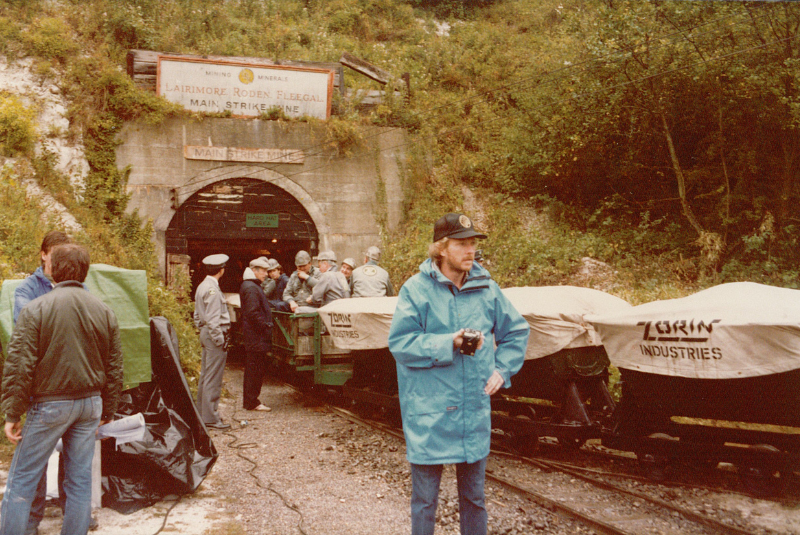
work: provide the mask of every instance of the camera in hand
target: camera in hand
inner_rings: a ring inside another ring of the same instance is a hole
[[[465,329],[463,335],[463,341],[460,350],[463,355],[474,356],[481,339],[481,332],[473,329]]]

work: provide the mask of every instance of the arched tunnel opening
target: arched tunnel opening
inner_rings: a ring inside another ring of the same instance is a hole
[[[167,278],[170,283],[180,270],[190,277],[192,297],[198,285],[206,277],[202,261],[208,255],[222,253],[231,257],[219,285],[224,293],[238,292],[244,270],[252,259],[261,256],[277,259],[288,275],[294,270],[294,257],[298,250],[307,250],[313,257],[318,251],[318,235],[315,224],[301,203],[289,193],[274,184],[250,178],[235,178],[214,183],[196,192],[179,207],[166,232]]]

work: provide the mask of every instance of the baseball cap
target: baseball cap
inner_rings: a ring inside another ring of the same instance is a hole
[[[473,237],[480,239],[487,239],[486,235],[476,231],[470,218],[465,215],[457,213],[449,213],[437,220],[434,226],[434,232],[433,241],[436,242],[446,237],[456,239],[463,239]]]

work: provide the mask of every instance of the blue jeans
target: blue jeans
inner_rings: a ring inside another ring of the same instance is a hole
[[[37,532],[38,527],[44,516],[46,504],[47,478],[47,464],[45,464],[45,469],[39,482],[36,491],[31,507],[26,530],[24,535],[31,535]]]
[[[456,463],[457,486],[459,499],[460,531],[462,535],[487,535],[488,518],[485,503],[484,484],[487,457],[474,463]],[[411,535],[433,535],[435,526],[435,517],[443,465],[427,465],[411,464],[412,489],[411,504]]]
[[[82,399],[34,403],[29,410],[22,434],[22,440],[16,447],[9,472],[6,492],[2,501],[2,513],[0,517],[0,535],[17,535],[24,533],[36,489],[49,458],[60,437],[62,441],[66,475],[64,485],[67,500],[63,520],[61,535],[86,535],[91,517],[91,485],[95,435],[102,411],[102,400],[99,395]]]

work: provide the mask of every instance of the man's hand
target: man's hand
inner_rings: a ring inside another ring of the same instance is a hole
[[[457,332],[453,334],[454,340],[453,344],[455,349],[460,349],[464,341],[463,335],[466,330],[462,328]],[[485,340],[485,336],[481,333],[481,338],[477,346],[478,350],[482,348]]]
[[[289,305],[292,312],[294,313],[298,307],[297,303],[296,302],[292,300],[293,301],[289,301]]]
[[[301,271],[298,270],[298,276],[300,280],[304,281],[309,278],[309,274],[305,272]]]
[[[491,396],[499,390],[504,384],[504,380],[502,376],[495,370],[487,382],[484,390],[486,394]]]
[[[101,420],[96,431],[96,438],[99,434],[99,427],[100,427],[110,422],[110,420]],[[112,437],[106,437],[101,440],[105,440]]]
[[[10,442],[16,445],[22,438],[22,425],[21,421],[17,422],[5,422],[5,432],[6,436]]]
[[[306,300],[307,303],[310,304],[312,303],[312,298],[310,295]]]

